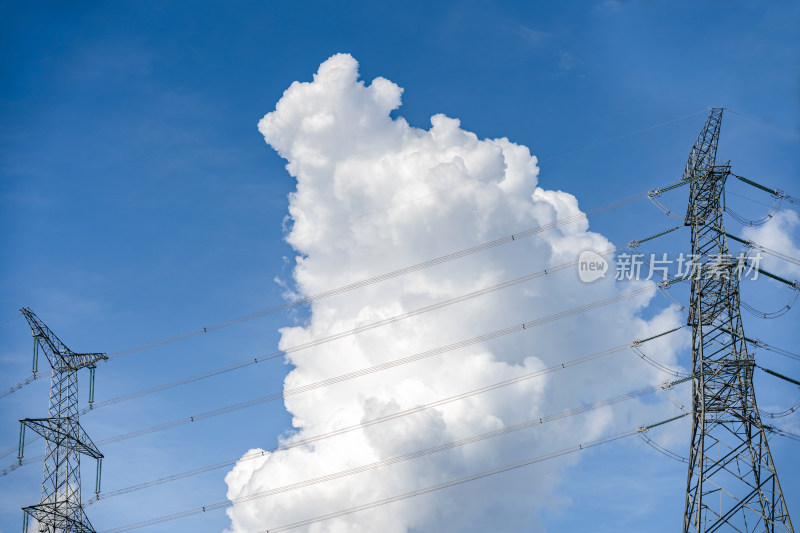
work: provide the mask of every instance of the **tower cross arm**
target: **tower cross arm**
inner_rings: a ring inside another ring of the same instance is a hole
[[[69,370],[76,370],[94,365],[101,360],[107,360],[107,355],[103,353],[76,353],[69,349],[30,308],[25,307],[20,310],[30,327],[34,337],[45,353],[52,368],[58,371]]]
[[[98,362],[108,360],[106,353],[72,353],[68,358],[68,365],[71,369],[76,370],[81,368],[92,367]]]
[[[62,502],[47,502],[39,504],[25,507],[22,510],[41,524],[52,524],[54,521],[61,531],[67,531],[77,533],[96,533],[84,511],[81,505],[76,505],[76,513],[79,519],[69,516],[64,516],[61,507],[63,507]]]
[[[103,455],[77,421],[69,418],[39,418],[35,419],[23,419],[19,421],[49,441],[62,445],[96,459],[102,459]]]

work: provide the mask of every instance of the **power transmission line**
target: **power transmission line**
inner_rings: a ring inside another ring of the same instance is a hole
[[[434,190],[432,193],[388,205],[382,208],[338,220],[323,226],[318,226],[302,232],[297,233],[294,235],[303,235],[315,232],[330,227],[366,217],[425,199],[443,194],[477,182],[477,178],[455,186]],[[163,272],[154,274],[119,284],[113,287],[94,293],[95,295],[100,294],[122,287],[161,277],[189,268],[253,250],[258,247],[252,246],[219,255],[208,259],[195,262]],[[683,116],[602,141],[570,151],[571,154],[636,135],[686,119],[704,113],[707,109]],[[500,178],[506,175],[509,171],[522,170],[525,166],[507,167],[505,171],[488,177],[488,179]],[[562,157],[570,154],[564,153],[538,160],[539,163]],[[18,317],[19,313],[5,320],[6,324]],[[45,306],[38,309],[45,309],[52,306]]]
[[[236,504],[248,502],[338,479],[412,460],[512,433],[569,417],[586,413],[596,409],[643,397],[661,390],[663,386],[649,386],[638,390],[540,417],[535,417],[520,423],[434,446],[341,471],[289,484],[231,499],[220,501],[191,509],[154,518],[126,526],[109,530],[103,533],[113,533],[128,531],[229,507]],[[673,386],[692,378],[686,378],[666,385]]]
[[[303,393],[336,384],[422,360],[454,350],[478,344],[514,333],[533,328],[638,296],[657,290],[654,284],[636,289],[574,308],[509,327],[395,360],[390,361],[322,380],[246,401],[157,425],[102,440],[100,444],[108,444],[173,427],[190,423],[225,414],[245,408]]]
[[[277,350],[257,357],[250,357],[235,363],[138,391],[99,402],[83,409],[82,413],[103,407],[165,390],[190,383],[263,362],[292,353],[317,346],[425,313],[436,310],[538,278],[552,274],[578,265],[580,259],[576,259],[561,264],[549,267],[539,271],[498,284],[435,303],[421,308],[334,334],[281,350]],[[596,253],[601,256],[611,255],[621,250],[635,247],[642,243],[661,236],[679,228],[675,227],[640,240],[633,240],[627,245]]]
[[[257,398],[200,413],[196,415],[181,418],[114,436],[98,441],[99,445],[111,444],[152,433],[230,413],[243,409],[347,381],[428,358],[458,349],[477,344],[576,315],[654,291],[659,286],[665,286],[677,280],[657,284],[652,284],[550,315],[440,347],[326,379]],[[34,457],[0,471],[0,476],[6,475],[19,467],[38,459]]]
[[[502,283],[475,291],[402,314],[379,321],[367,324],[312,341],[256,357],[249,357],[238,362],[169,382],[91,404],[79,412],[83,414],[101,408],[187,384],[256,364],[291,353],[313,347],[421,314],[455,304],[521,283],[560,271],[578,264],[578,259],[554,266]],[[620,246],[597,254],[603,256],[612,254],[628,246]],[[18,447],[14,446],[0,454],[0,459],[16,451]]]
[[[577,153],[589,149],[607,144],[661,127],[689,118],[702,114],[708,111],[708,107],[700,111],[692,113],[664,122],[615,137],[578,148],[553,156],[543,159],[540,162],[542,163]]]
[[[625,438],[671,422],[685,416],[685,414],[673,418],[616,434],[580,444],[564,449],[479,473],[399,495],[328,514],[315,517],[298,522],[265,530],[259,533],[275,533],[300,527],[384,505],[462,484],[527,466],[573,453],[582,451],[596,446]]]
[[[783,208],[777,207],[773,204],[773,206],[764,203],[747,196],[736,193],[735,192],[726,190],[724,194],[735,196],[749,201],[756,204],[773,209],[776,211],[790,213],[797,215],[797,211],[790,209]]]
[[[534,327],[530,324],[540,325],[552,320],[562,313],[557,313],[531,322],[497,331],[488,334],[385,363],[279,392],[186,417],[124,433],[98,441],[99,445],[111,444],[226,414],[272,401],[324,387],[387,369],[396,367],[446,352]],[[620,351],[633,345],[629,343],[616,348],[570,362],[560,364],[555,367],[538,371],[460,395],[453,396],[446,401],[429,404],[425,409],[505,386],[562,369]],[[0,471],[0,476],[5,476],[21,467],[41,459],[41,456],[35,456],[15,463]],[[675,328],[640,341],[632,341],[637,345],[674,332],[682,328]],[[644,287],[623,295],[625,300],[646,292]],[[391,415],[380,420],[381,422],[395,417],[418,412],[416,408],[398,415]],[[577,307],[569,311],[577,315]],[[360,425],[346,430],[358,429]]]
[[[800,400],[797,400],[792,406],[782,411],[776,412],[769,412],[761,411],[765,416],[772,419],[778,418],[782,418],[788,416],[792,414],[800,409]]]
[[[735,114],[770,127],[796,136],[800,136],[800,132],[794,130],[790,130],[774,123],[768,120],[751,115],[740,112],[727,107],[722,109],[724,109]]]
[[[176,342],[282,311],[287,310],[407,274],[530,237],[537,234],[622,207],[646,198],[652,198],[662,193],[684,185],[686,181],[682,181],[615,201],[597,208],[516,233],[413,265],[322,292],[311,296],[298,298],[288,302],[199,328],[168,336],[111,353],[108,360],[113,360],[123,356]],[[0,392],[0,399],[24,387],[40,377],[32,376]]]
[[[682,463],[687,464],[689,459],[685,457],[666,448],[647,436],[645,433],[639,433],[640,438],[646,443],[654,449],[660,453],[672,459]]]
[[[81,415],[97,409],[162,391],[239,369],[287,354],[313,347],[391,323],[473,298],[572,267],[578,264],[578,259],[557,265],[505,282],[469,293],[402,314],[312,341],[257,357],[249,357],[242,361],[145,389],[91,404],[80,411]],[[631,249],[643,243],[660,237],[679,228],[675,227],[644,238],[630,241],[627,245],[597,253],[602,256],[611,255],[623,249]],[[15,451],[17,447],[11,447],[0,454],[0,458],[6,457]],[[5,475],[17,467],[13,465],[0,472],[0,476]],[[36,437],[27,442],[36,441]],[[663,295],[663,288],[659,288]]]
[[[762,245],[758,244],[751,240],[747,240],[733,235],[726,232],[722,232],[728,237],[745,245],[746,247],[764,252],[775,257],[794,264],[800,266],[800,259],[791,256],[770,248],[768,248]]]
[[[650,357],[645,353],[640,348],[639,344],[635,344],[631,346],[631,350],[643,360],[652,366],[674,377],[684,377],[688,375],[688,374],[673,369],[665,366],[659,363]]]
[[[789,438],[796,441],[800,442],[800,435],[786,431],[782,429],[771,426],[765,426],[765,428],[772,433]]]
[[[788,358],[800,361],[800,354],[795,353],[766,343],[757,339],[753,339],[755,340],[750,340],[756,347],[764,349],[781,355]]]
[[[285,354],[305,349],[400,320],[422,313],[457,303],[478,296],[559,271],[577,265],[578,259],[561,264],[553,266],[528,275],[493,286],[482,289],[393,317],[358,327],[353,329],[282,350],[277,351],[261,356],[248,358],[243,361],[163,384],[91,404],[80,411],[83,415],[93,410],[144,396],[211,377],[259,363]],[[603,256],[610,255],[622,249],[631,249],[643,243],[659,237],[679,228],[675,227],[644,238],[630,241],[627,246],[620,246],[597,254]],[[15,464],[8,467],[0,472],[0,476],[4,476],[20,466]],[[16,451],[17,447],[11,447],[0,453],[0,458],[5,457]],[[648,358],[641,353],[636,352],[648,363],[658,366],[658,364]],[[661,286],[659,290],[663,295],[668,296]],[[28,443],[36,441],[38,436],[25,442]]]
[[[541,277],[578,265],[578,259],[571,261],[554,266],[502,283],[474,291],[401,314],[307,342],[302,344],[275,351],[255,357],[249,357],[238,362],[174,381],[95,403],[92,407],[85,408],[84,412],[140,397],[172,388],[263,362],[354,335],[452,305]],[[607,256],[627,247],[622,246],[597,254],[603,256]]]
[[[553,266],[531,274],[493,286],[471,292],[458,297],[439,302],[407,313],[369,324],[294,347],[247,359],[232,364],[160,385],[96,403],[89,407],[82,410],[82,414],[94,409],[150,394],[224,373],[280,356],[286,353],[307,348],[381,326],[389,323],[411,317],[426,312],[434,310],[524,282],[565,269],[578,263],[578,259],[558,265]],[[597,253],[602,256],[610,255],[620,250],[648,240],[654,237],[650,237],[637,241],[632,241],[628,245]],[[2,457],[14,452],[13,448],[8,452],[0,455]],[[31,376],[27,381],[32,381],[36,376]]]
[[[800,295],[800,291],[795,290],[791,295],[787,304],[775,311],[764,312],[743,301],[739,301],[742,308],[743,308],[753,315],[763,319],[773,319],[778,318],[786,314],[794,305]]]
[[[332,335],[279,351],[256,357],[249,357],[242,361],[152,387],[91,404],[79,412],[83,414],[101,408],[187,384],[259,363],[286,354],[316,346],[351,335],[426,312],[437,309],[546,275],[554,273],[576,265],[578,260],[572,261],[550,267],[528,275],[493,286],[475,291],[403,314]],[[614,248],[597,254],[603,256],[610,255],[622,249],[631,248],[675,230],[675,227],[646,238],[631,241],[628,245]],[[0,454],[0,458],[5,457],[16,451],[17,447],[10,447]],[[0,472],[0,476],[5,475],[17,467],[13,465]],[[640,353],[640,357],[650,364],[659,365]],[[35,442],[37,436],[27,442]],[[660,293],[664,294],[664,290],[659,288]]]
[[[543,369],[528,373],[496,383],[429,403],[361,422],[326,433],[283,444],[269,451],[271,452],[280,451],[306,445],[337,436],[356,430],[417,413],[487,392],[495,390],[531,379],[547,375],[608,356],[645,343],[680,330],[682,327],[665,331],[645,339],[632,341],[628,343],[590,354]],[[264,456],[264,451],[242,456],[157,479],[104,493],[103,499],[144,489],[211,471],[217,469],[232,466],[238,462],[257,459]],[[91,499],[88,503],[94,503],[98,499]]]
[[[736,221],[744,226],[753,227],[764,225],[772,219],[779,210],[779,206],[782,200],[780,198],[776,198],[773,207],[764,215],[758,219],[749,219],[730,208],[726,203],[723,207],[723,211]]]

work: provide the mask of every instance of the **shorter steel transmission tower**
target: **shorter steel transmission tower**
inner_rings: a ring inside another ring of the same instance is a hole
[[[78,369],[90,368],[90,381],[89,401],[93,402],[95,363],[108,358],[102,353],[76,353],[69,350],[47,326],[27,307],[20,310],[30,326],[34,339],[33,373],[37,372],[39,348],[43,350],[50,364],[52,371],[48,418],[22,419],[21,424],[18,460],[22,461],[26,426],[40,435],[46,440],[41,499],[39,504],[25,507],[23,532],[27,533],[28,522],[31,517],[38,521],[39,532],[56,533],[94,533],[81,502],[80,453],[97,459],[96,493],[100,491],[100,473],[103,456],[79,424],[78,397]]]

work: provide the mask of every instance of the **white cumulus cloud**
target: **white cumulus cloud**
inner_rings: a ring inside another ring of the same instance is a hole
[[[287,240],[297,252],[294,279],[297,294],[310,295],[580,213],[575,196],[539,187],[539,168],[528,148],[504,139],[483,139],[463,129],[457,119],[435,114],[428,129],[419,129],[390,114],[401,106],[402,88],[381,77],[368,84],[359,80],[358,63],[350,55],[338,54],[322,63],[312,82],[294,82],[258,126],[267,143],[283,157],[298,187],[288,200],[292,225]],[[282,438],[290,443],[474,389],[675,327],[682,319],[670,308],[646,320],[639,316],[654,294],[648,293],[602,309],[287,398],[284,404],[293,417],[294,430]],[[662,381],[666,377],[629,352],[316,442],[240,461],[227,476],[228,498],[235,499],[500,428]],[[568,446],[598,436],[615,426],[628,428],[640,415],[657,417],[669,411],[664,400],[647,405],[632,402],[363,473],[235,505],[228,510],[231,532],[255,532],[378,500]],[[287,389],[365,368],[612,296],[644,284],[617,284],[609,277],[591,284],[581,283],[574,268],[286,356],[294,367],[284,381]],[[576,258],[585,249],[604,250],[613,246],[583,220],[513,243],[313,303],[307,323],[283,329],[280,346],[286,348],[403,313]],[[514,472],[306,526],[306,531],[363,532],[537,530],[537,508],[561,503],[551,496],[566,466],[582,459],[572,456]],[[649,356],[673,367],[682,336],[670,336],[646,346]]]

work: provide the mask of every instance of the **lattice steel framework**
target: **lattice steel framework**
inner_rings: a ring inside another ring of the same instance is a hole
[[[84,454],[97,459],[96,491],[99,492],[101,463],[103,456],[79,424],[78,397],[78,371],[83,368],[90,368],[90,402],[93,401],[94,368],[98,361],[108,359],[104,353],[76,353],[69,350],[47,326],[28,308],[22,308],[21,312],[30,326],[34,339],[34,355],[33,372],[37,372],[39,347],[45,353],[52,370],[48,418],[26,419],[21,420],[19,459],[22,460],[25,428],[29,428],[46,439],[41,500],[39,504],[25,507],[23,532],[27,533],[29,517],[38,521],[38,531],[50,533],[95,533],[84,511],[81,501],[80,455]]]
[[[739,280],[744,264],[730,257],[724,229],[721,195],[731,165],[716,165],[716,153],[723,109],[713,109],[690,154],[683,178],[690,181],[690,200],[685,223],[691,227],[692,251],[695,270],[691,280],[691,303],[688,323],[692,328],[693,400],[693,421],[683,528],[683,532],[711,533],[715,531],[764,532],[794,531],[788,513],[757,406],[753,388],[754,360],[747,350],[739,308]]]

